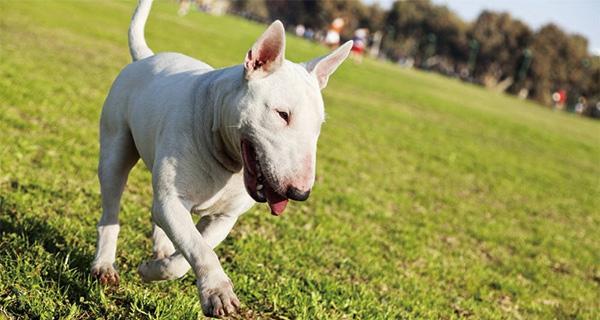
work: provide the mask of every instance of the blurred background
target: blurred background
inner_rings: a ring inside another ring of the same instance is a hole
[[[431,1],[353,0],[182,0],[179,13],[186,14],[191,7],[218,15],[230,13],[261,22],[268,22],[278,19],[283,21],[288,31],[302,37],[331,46],[353,38],[358,45],[352,50],[356,59],[363,55],[390,61],[404,67],[428,70],[484,86],[493,90],[535,100],[549,107],[596,118],[600,117],[600,57],[600,2],[587,0],[567,1],[531,1],[437,0]]]
[[[286,24],[286,58],[296,63],[324,55],[345,40],[356,40],[351,57],[340,66],[322,92],[327,116],[318,143],[317,180],[309,201],[290,203],[284,217],[272,217],[265,205],[258,204],[241,217],[226,240],[216,250],[243,306],[240,319],[600,319],[600,122],[588,116],[598,116],[598,1],[401,1],[194,1],[155,0],[144,33],[153,52],[179,52],[220,68],[242,63],[248,50],[273,19],[281,19]],[[122,282],[118,288],[103,288],[90,276],[101,204],[97,175],[98,153],[98,122],[104,101],[117,74],[131,62],[127,41],[127,30],[137,1],[0,1],[0,319],[197,319],[202,316],[192,272],[180,280],[147,284],[141,281],[136,270],[140,262],[151,258],[151,175],[141,162],[131,173],[122,199],[117,264]]]

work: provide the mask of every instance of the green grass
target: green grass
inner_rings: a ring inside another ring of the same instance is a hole
[[[263,204],[246,213],[217,251],[243,305],[241,318],[308,319],[444,319],[461,318],[486,319],[598,319],[600,315],[600,123],[556,111],[441,77],[368,60],[360,66],[348,60],[333,77],[324,93],[328,116],[319,142],[318,181],[309,202],[293,204],[282,218],[272,217]],[[98,120],[103,100],[115,76],[130,60],[125,37],[134,3],[1,1],[0,6],[0,315],[24,319],[147,318],[195,319],[201,313],[192,274],[173,282],[142,284],[136,273],[137,264],[150,257],[150,181],[148,172],[140,165],[133,171],[123,201],[118,256],[122,285],[116,289],[102,289],[88,274],[95,246],[95,225],[100,214],[96,169],[98,150]],[[220,67],[238,63],[264,27],[232,17],[213,17],[194,12],[181,19],[173,3],[155,3],[147,29],[147,39],[153,51],[179,51]],[[287,58],[297,62],[327,52],[322,47],[288,36]]]

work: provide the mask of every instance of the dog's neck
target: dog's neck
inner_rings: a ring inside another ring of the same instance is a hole
[[[236,102],[240,99],[241,88],[244,84],[243,71],[243,66],[239,65],[212,71],[202,76],[197,90],[195,111],[196,137],[202,140],[199,146],[208,147],[213,157],[227,170],[233,172],[239,172],[242,168],[242,163],[239,126],[239,117],[240,111]]]

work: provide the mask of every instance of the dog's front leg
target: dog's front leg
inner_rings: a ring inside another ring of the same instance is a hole
[[[233,291],[233,285],[221,266],[217,256],[210,246],[195,226],[190,213],[181,202],[177,196],[166,195],[158,190],[154,210],[154,221],[162,228],[178,250],[185,258],[191,266],[197,276],[197,285],[200,295],[202,308],[205,315],[210,316],[221,316],[232,313],[239,307],[239,301]]]
[[[138,271],[143,281],[145,282],[177,279],[185,275],[190,270],[190,265],[182,254],[172,249],[171,253],[167,256],[159,256],[158,258],[144,262],[139,266]],[[232,228],[237,220],[238,214],[220,214],[218,215],[210,215],[202,217],[198,223],[197,227],[206,243],[213,249],[222,241],[226,238]],[[171,241],[162,237],[167,237],[159,226],[154,227],[154,237],[158,233],[163,234],[154,239],[160,241],[162,246],[168,246],[173,247]]]

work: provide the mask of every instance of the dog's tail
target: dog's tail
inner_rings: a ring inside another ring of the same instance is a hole
[[[132,17],[131,24],[130,23],[128,38],[130,51],[133,61],[136,61],[153,55],[154,54],[145,41],[144,32],[145,24],[149,15],[153,0],[139,0],[138,5]]]

